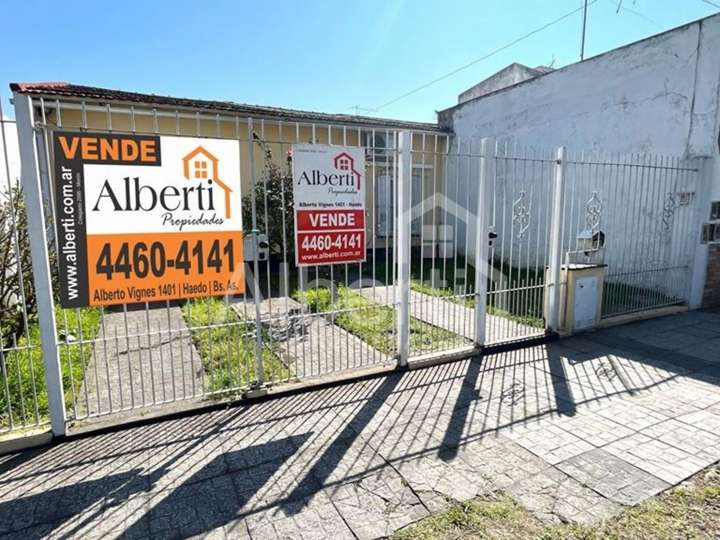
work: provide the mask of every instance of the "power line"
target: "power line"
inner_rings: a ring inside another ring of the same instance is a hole
[[[625,6],[622,1],[616,2],[616,0],[608,0],[609,3],[616,7],[616,15],[622,11],[627,12],[650,23],[659,28],[662,28],[662,26],[654,20],[639,12],[630,8]]]
[[[703,2],[716,8],[720,9],[720,5],[713,2],[709,0],[701,0],[701,2]]]
[[[582,61],[584,60],[585,44],[586,32],[587,18],[587,14],[588,4],[587,0],[584,0],[583,13],[582,35],[581,40],[581,45],[580,60]]]
[[[581,6],[542,26],[494,50],[489,53],[466,64],[428,82],[417,87],[412,90],[401,95],[372,109],[366,109],[375,112],[376,112],[386,107],[429,87],[497,54],[552,26],[572,16],[585,9],[585,6]],[[591,0],[587,3],[588,7],[597,2],[599,0]]]

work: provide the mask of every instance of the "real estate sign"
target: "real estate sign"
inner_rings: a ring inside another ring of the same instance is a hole
[[[55,132],[53,137],[56,225],[60,279],[60,302],[63,307],[95,306],[242,293],[244,287],[242,222],[238,142],[229,140],[82,132]]]
[[[366,257],[365,206],[365,193],[366,185],[364,148],[344,147],[315,144],[294,144],[293,149],[293,187],[295,219],[296,265],[301,266],[342,263],[364,262]]]

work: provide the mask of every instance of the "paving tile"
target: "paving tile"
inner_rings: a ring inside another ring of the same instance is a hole
[[[720,432],[713,432],[700,427],[704,424],[707,425],[703,417],[714,416],[709,413],[691,413],[693,419],[698,419],[697,423],[684,422],[679,419],[671,419],[652,426],[644,430],[643,434],[650,436],[699,458],[711,462],[720,460]],[[718,421],[714,417],[712,420]]]
[[[594,448],[589,442],[555,424],[553,420],[548,420],[528,427],[518,427],[502,431],[504,435],[529,451],[551,464],[556,464],[572,456],[583,453]]]
[[[648,407],[645,407],[631,399],[623,399],[606,403],[594,410],[598,415],[622,424],[622,425],[635,431],[640,431],[654,424],[667,420],[669,417]]]
[[[605,498],[584,486],[558,469],[548,468],[528,478],[522,480],[508,487],[507,491],[540,520],[552,522],[565,521],[588,523],[609,517],[621,511],[622,506]]]
[[[256,510],[248,514],[245,518],[248,533],[250,538],[284,538],[321,539],[329,538],[348,539],[354,538],[353,534],[346,524],[335,506],[326,494],[321,492],[309,497],[274,505],[270,505]],[[243,534],[242,527],[239,534]]]
[[[677,419],[685,424],[707,431],[713,434],[720,434],[720,403],[705,410],[697,411],[683,415],[678,416]]]
[[[558,468],[581,483],[615,502],[625,505],[635,505],[643,500],[668,488],[671,485],[650,474],[601,449],[593,449],[588,452],[572,457],[558,464]]]
[[[418,520],[428,515],[428,510],[405,479],[394,468],[387,466],[346,482],[340,483],[327,489],[323,492],[332,502],[344,521],[358,538],[373,538],[386,537],[399,528]]]
[[[640,433],[611,443],[603,448],[607,452],[671,484],[675,484],[694,474],[713,462],[698,457],[661,441]]]

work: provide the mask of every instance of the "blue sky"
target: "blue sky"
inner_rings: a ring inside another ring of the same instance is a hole
[[[7,115],[10,81],[60,80],[126,90],[353,114],[355,106],[372,109],[482,56],[579,7],[583,0],[417,0],[193,1],[97,2],[68,0],[62,3],[30,0],[4,4],[0,40],[0,90]],[[557,24],[412,96],[367,114],[421,121],[435,121],[434,111],[454,105],[458,93],[510,63],[567,65],[579,59],[581,16],[580,12]],[[704,0],[623,0],[619,14],[616,0],[597,0],[589,7],[586,58],[719,11]]]

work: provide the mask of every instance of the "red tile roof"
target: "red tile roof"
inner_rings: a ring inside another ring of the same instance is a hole
[[[289,109],[274,107],[249,105],[226,101],[201,100],[139,93],[80,85],[59,81],[51,82],[19,82],[10,84],[10,91],[41,96],[54,99],[66,97],[105,102],[121,102],[129,104],[137,103],[147,105],[200,109],[209,111],[292,121],[303,121],[364,126],[371,128],[391,128],[442,132],[447,131],[435,123],[414,122],[345,114],[333,114]]]

